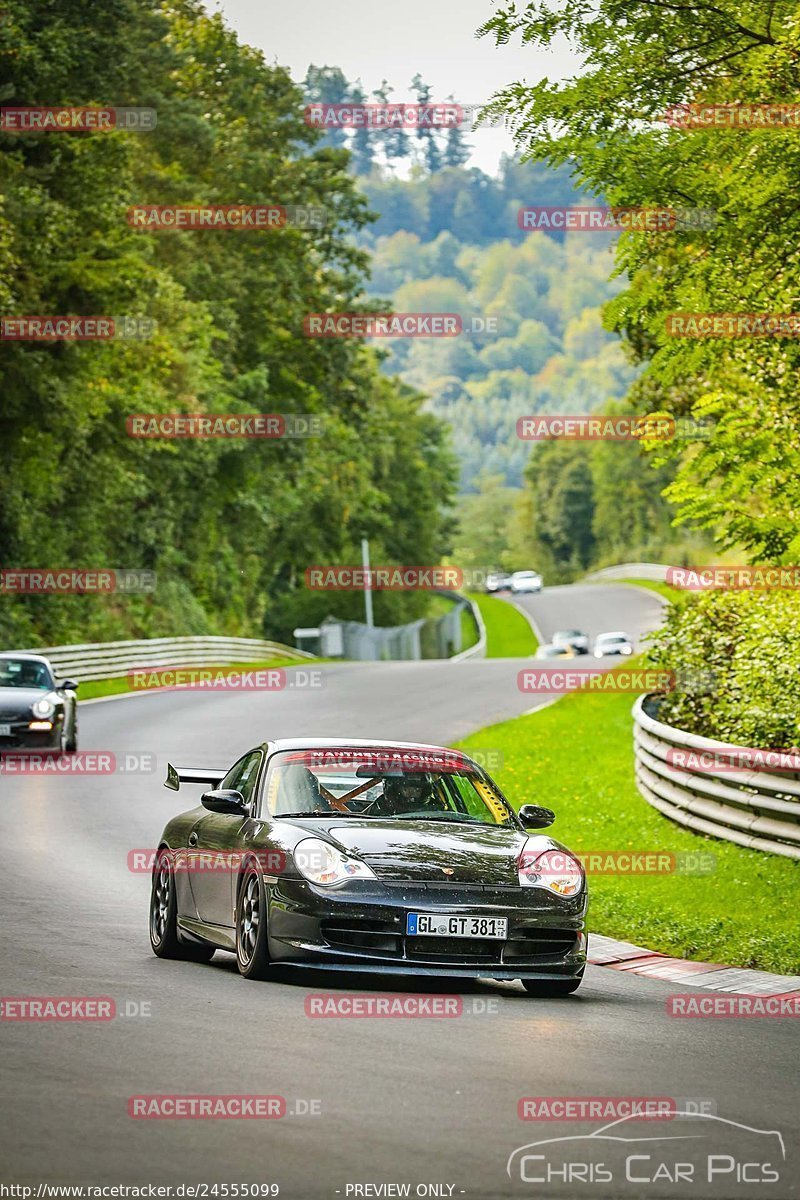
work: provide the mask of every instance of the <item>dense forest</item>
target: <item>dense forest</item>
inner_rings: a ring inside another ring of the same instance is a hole
[[[302,585],[308,564],[357,561],[360,537],[371,538],[374,562],[436,562],[449,545],[449,506],[457,472],[444,427],[413,389],[381,372],[377,354],[357,340],[305,338],[302,319],[309,312],[357,308],[369,259],[354,236],[368,220],[368,206],[353,177],[347,150],[332,147],[303,121],[304,94],[282,68],[270,65],[195,1],[112,0],[98,8],[70,0],[11,0],[0,18],[0,55],[4,105],[144,105],[158,112],[151,132],[0,132],[0,305],[4,314],[126,314],[154,322],[150,338],[100,341],[0,341],[0,562],[5,567],[105,567],[155,570],[159,583],[153,596],[0,596],[0,640],[15,645],[205,631],[281,635],[330,611],[359,614],[364,601],[356,594],[311,594]],[[130,204],[155,203],[320,205],[328,211],[324,229],[283,228],[261,232],[210,230],[153,233],[132,228],[125,217]],[[312,413],[322,418],[321,436],[275,440],[147,440],[128,437],[125,420],[133,413]],[[412,592],[376,596],[376,619],[387,623],[418,615],[426,600]]]

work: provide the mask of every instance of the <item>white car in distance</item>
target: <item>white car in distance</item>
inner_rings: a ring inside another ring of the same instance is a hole
[[[631,640],[625,632],[609,632],[598,636],[595,641],[594,648],[594,657],[599,658],[614,655],[628,656],[634,654],[634,648]]]
[[[512,574],[511,579],[511,592],[514,594],[531,593],[537,593],[542,590],[543,582],[541,575],[533,571],[530,570],[526,571],[519,571]]]

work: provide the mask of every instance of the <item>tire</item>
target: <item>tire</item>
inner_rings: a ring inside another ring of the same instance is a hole
[[[268,946],[265,892],[261,873],[251,864],[244,872],[239,888],[236,910],[236,954],[239,973],[246,979],[263,980],[268,977],[270,964]]]
[[[543,998],[552,998],[563,997],[574,993],[580,986],[583,979],[583,970],[577,978],[562,979],[554,978],[550,980],[521,980],[526,992],[532,996]]]
[[[65,752],[68,753],[75,753],[78,749],[78,728],[77,711],[74,711],[70,738],[66,741]]]
[[[152,877],[149,924],[150,942],[154,953],[158,958],[204,963],[210,961],[215,951],[214,947],[179,941],[177,924],[177,902],[173,871],[169,852],[162,848],[157,855]]]

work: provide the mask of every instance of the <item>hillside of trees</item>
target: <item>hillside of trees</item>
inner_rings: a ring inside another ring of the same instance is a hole
[[[360,616],[364,599],[357,593],[311,593],[302,584],[311,563],[358,562],[360,537],[370,536],[374,562],[436,562],[449,546],[450,508],[456,473],[445,427],[408,385],[381,372],[378,354],[357,341],[305,338],[302,321],[307,312],[353,308],[364,285],[368,256],[354,241],[369,217],[345,150],[332,147],[303,121],[304,94],[285,71],[238,41],[219,16],[209,17],[195,0],[163,5],[153,0],[113,0],[97,8],[74,1],[9,0],[0,25],[4,105],[144,105],[158,110],[154,132],[0,133],[0,298],[3,314],[132,314],[157,322],[151,339],[120,341],[0,341],[0,564],[5,567],[139,568],[158,573],[154,596],[0,596],[0,642],[12,646],[175,633],[224,632],[283,636],[330,611]],[[325,205],[330,219],[324,230],[149,232],[134,230],[125,219],[129,204],[265,203]],[[142,412],[317,414],[323,418],[322,436],[279,440],[147,441],[127,436],[126,417]],[[388,624],[420,615],[427,598],[411,592],[376,595],[376,620]]]

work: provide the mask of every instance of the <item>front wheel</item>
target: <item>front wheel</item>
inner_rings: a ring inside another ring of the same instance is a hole
[[[74,710],[70,736],[66,743],[65,750],[68,754],[77,752],[78,746],[78,721],[77,712]]]
[[[161,849],[158,854],[152,877],[149,928],[151,947],[158,958],[197,962],[209,962],[214,954],[214,947],[179,941],[177,925],[177,900],[171,855],[167,849]]]
[[[261,980],[268,978],[269,960],[267,941],[266,898],[261,873],[251,865],[245,871],[239,890],[236,913],[236,945],[238,969],[243,978]]]
[[[569,995],[577,991],[583,979],[583,970],[577,978],[563,979],[555,978],[547,980],[521,980],[526,992],[530,995],[542,998],[555,998]]]

